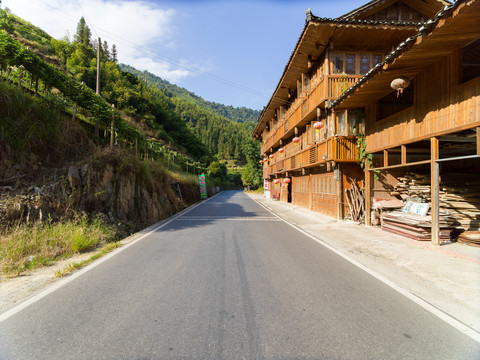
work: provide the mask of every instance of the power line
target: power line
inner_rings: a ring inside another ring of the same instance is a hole
[[[78,5],[78,6],[80,9],[88,25],[89,22],[90,24],[90,25],[94,31],[97,37],[98,39],[99,37],[99,36],[95,29],[96,28],[92,25],[94,24],[90,22],[86,15],[86,14],[81,6],[79,1],[77,0],[75,0]]]
[[[108,31],[95,26],[88,19],[78,0],[75,0],[82,12],[85,19],[90,25],[99,38],[98,32],[109,37],[126,46],[152,54],[172,65],[209,78],[242,91],[261,97],[268,99],[269,96],[256,90],[235,82],[206,71],[199,70],[191,66],[186,65],[165,56],[157,52],[112,33]],[[61,13],[66,15],[70,18],[76,18],[71,15],[66,13],[59,9],[51,5],[46,3],[42,0],[36,0],[43,4]]]

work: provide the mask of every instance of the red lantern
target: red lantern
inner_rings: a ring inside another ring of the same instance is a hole
[[[263,159],[263,162],[267,162],[268,160],[267,156],[266,158]]]
[[[298,137],[294,137],[292,141],[293,141],[294,144],[298,144],[300,142],[300,138]]]
[[[315,130],[321,130],[319,129],[323,128],[324,124],[322,122],[318,121],[316,122],[315,122],[313,126]]]
[[[291,180],[290,178],[284,178],[283,181],[283,183],[288,184],[292,181]]]
[[[274,182],[274,184],[279,184],[280,183],[280,179],[275,179]]]
[[[274,157],[274,155],[272,154],[268,156],[270,157],[268,158],[273,159]]]
[[[263,164],[263,160],[260,160],[259,163],[262,164]]]
[[[279,148],[278,151],[279,153],[283,153],[284,152],[284,148],[282,147],[283,148]]]

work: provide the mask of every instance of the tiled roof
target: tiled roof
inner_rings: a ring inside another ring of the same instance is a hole
[[[309,8],[307,11],[307,16],[306,21],[312,21],[320,23],[324,23],[326,22],[336,24],[341,24],[364,25],[386,25],[403,26],[401,25],[410,26],[421,26],[425,22],[410,22],[404,21],[372,20],[365,20],[349,18],[344,18],[344,17],[332,19],[333,18],[324,18],[315,16],[311,12]]]
[[[384,0],[373,0],[363,5],[358,8],[351,11],[337,18],[339,20],[341,20],[351,18],[360,14],[365,11],[382,3],[386,1]],[[442,2],[445,6],[452,2],[449,0],[440,0],[439,3],[442,4]]]
[[[385,64],[390,64],[398,57],[412,46],[418,37],[424,36],[432,31],[441,19],[447,17],[461,3],[465,1],[459,0],[458,1],[450,5],[445,6],[442,10],[438,12],[434,18],[429,20],[423,25],[420,28],[418,33],[408,38],[397,46],[392,52],[385,57],[384,61],[375,66],[353,85],[349,88],[337,99],[331,102],[328,108],[331,109],[337,105],[348,96],[352,94],[355,90],[382,70]]]
[[[340,19],[324,18],[313,15],[310,9],[307,9],[306,14],[306,19],[304,27],[291,54],[278,83],[275,89],[274,94],[280,86],[285,75],[289,68],[289,66],[302,40],[302,38],[310,22],[321,23],[328,23],[334,25],[352,25],[379,26],[379,27],[383,26],[406,27],[420,27],[426,23],[394,21],[357,20],[353,19]],[[260,124],[260,121],[274,98],[274,96],[272,96],[267,105],[263,109],[257,121],[257,125],[254,131],[255,135]]]

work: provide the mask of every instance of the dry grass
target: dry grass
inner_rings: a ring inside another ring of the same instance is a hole
[[[23,272],[41,266],[48,266],[56,260],[89,250],[115,240],[116,236],[115,232],[100,219],[96,218],[90,220],[85,217],[79,217],[73,220],[55,223],[48,223],[22,224],[2,230],[0,234],[0,271],[7,276],[18,275]]]

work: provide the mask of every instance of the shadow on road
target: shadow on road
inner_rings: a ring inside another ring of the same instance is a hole
[[[176,231],[188,228],[203,227],[217,221],[238,221],[251,219],[261,217],[273,217],[262,209],[259,208],[255,211],[256,204],[251,201],[242,191],[225,191],[210,200],[206,201],[193,209],[176,218],[167,225],[157,231]]]

